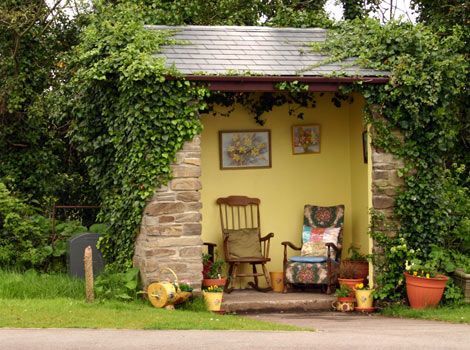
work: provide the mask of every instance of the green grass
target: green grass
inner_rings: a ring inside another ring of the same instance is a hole
[[[432,308],[417,310],[404,306],[393,306],[386,308],[382,311],[382,315],[403,318],[411,318],[443,321],[455,323],[470,323],[470,304],[458,304],[460,305],[447,306],[443,306],[436,308]]]
[[[29,328],[104,328],[127,329],[168,329],[185,330],[189,329],[210,330],[254,330],[277,331],[287,331],[304,330],[296,327],[259,321],[233,315],[220,315],[207,312],[199,312],[180,310],[172,310],[156,309],[143,302],[135,302],[127,303],[115,301],[108,301],[89,304],[81,300],[62,298],[54,299],[0,299],[0,327]]]
[[[0,271],[0,327],[27,328],[104,328],[127,329],[171,329],[178,330],[189,329],[212,330],[246,330],[289,331],[308,330],[292,326],[277,324],[231,315],[222,315],[211,313],[205,310],[202,298],[195,298],[194,302],[176,310],[155,309],[149,302],[139,300],[130,302],[114,301],[99,301],[92,303],[85,302],[83,281],[59,274],[52,275],[29,272],[23,274],[12,272]]]
[[[58,297],[64,298],[81,299],[85,299],[84,283],[81,279],[72,278],[63,274],[41,274],[32,270],[22,273],[3,271],[0,270],[0,298],[25,299],[52,299]]]

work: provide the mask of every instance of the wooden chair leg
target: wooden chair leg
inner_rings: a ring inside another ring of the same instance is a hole
[[[230,264],[228,274],[228,278],[226,284],[224,288],[224,292],[229,293],[230,293],[233,291],[234,287],[235,279],[237,271],[237,264]]]
[[[272,285],[270,277],[265,264],[262,264],[262,268],[264,273],[264,277],[265,276],[268,287],[269,288],[272,290]]]
[[[255,289],[259,289],[259,283],[258,279],[257,272],[256,264],[252,264],[252,270],[254,275],[253,278],[254,276],[254,281]]]

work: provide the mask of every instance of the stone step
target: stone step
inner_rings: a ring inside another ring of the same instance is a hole
[[[265,293],[252,290],[234,290],[231,294],[224,293],[222,308],[225,312],[232,313],[275,312],[324,311],[331,310],[331,304],[336,298],[332,295],[328,295],[315,292],[292,292],[284,294],[283,293],[269,292]]]

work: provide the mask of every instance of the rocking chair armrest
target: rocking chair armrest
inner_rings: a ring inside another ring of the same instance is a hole
[[[274,233],[270,232],[272,233],[270,233],[265,236],[260,238],[260,242],[262,242],[268,240],[269,240],[274,237]]]
[[[301,247],[298,247],[296,246],[292,243],[288,241],[281,242],[281,244],[284,245],[285,250],[287,247],[288,246],[293,249],[296,250],[301,250]]]
[[[325,243],[325,244],[326,247],[330,247],[334,249],[336,253],[338,253],[342,250],[340,248],[333,243]]]
[[[207,242],[203,242],[203,245],[205,245],[209,247],[210,248],[214,248],[218,245],[215,243]]]

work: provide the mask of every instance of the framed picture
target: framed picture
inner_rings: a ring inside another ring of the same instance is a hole
[[[320,153],[320,125],[314,124],[310,125],[294,125],[292,128],[292,140],[293,154],[301,154]]]
[[[363,131],[362,134],[362,138],[363,156],[363,160],[366,165],[368,162],[368,138],[367,131]]]
[[[237,131],[219,131],[219,143],[220,165],[220,169],[236,169],[259,168],[271,168],[271,137],[270,130],[239,130]]]

